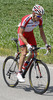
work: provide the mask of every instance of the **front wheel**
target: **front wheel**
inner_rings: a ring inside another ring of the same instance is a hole
[[[3,64],[3,77],[7,85],[11,87],[15,87],[18,83],[18,81],[16,75],[18,71],[18,63],[16,59],[14,59],[16,58],[12,56],[8,56],[5,60]]]
[[[47,90],[49,86],[50,80],[50,75],[47,65],[40,60],[35,63],[34,60],[30,68],[29,73],[29,81],[31,86],[36,93],[41,94],[45,93]]]

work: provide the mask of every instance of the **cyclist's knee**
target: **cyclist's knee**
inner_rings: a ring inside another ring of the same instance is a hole
[[[27,53],[25,52],[24,51],[21,55],[23,56],[21,57],[25,57]]]
[[[24,58],[25,57],[27,53],[27,49],[26,48],[22,48],[21,50],[21,54]]]

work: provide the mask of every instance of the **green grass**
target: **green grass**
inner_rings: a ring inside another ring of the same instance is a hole
[[[42,59],[46,62],[49,63],[53,63],[52,59],[53,61],[53,0],[0,0],[0,56],[10,55],[14,55],[15,50],[16,52],[16,47],[15,43],[11,41],[11,38],[17,38],[17,34],[18,24],[21,20],[21,18],[25,15],[32,13],[31,9],[32,9],[36,2],[36,4],[38,4],[42,5],[44,7],[45,11],[45,15],[43,17],[43,24],[44,30],[47,40],[48,44],[51,44],[52,48],[52,52],[51,55],[49,55],[45,57],[42,56],[40,59]],[[34,35],[35,35],[38,46],[44,46],[44,44],[40,36],[39,32],[39,28],[38,27],[34,29]],[[43,53],[44,52],[41,52],[41,56]],[[45,60],[46,59],[48,60]]]

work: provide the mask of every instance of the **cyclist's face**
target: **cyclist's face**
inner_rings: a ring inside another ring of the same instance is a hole
[[[33,21],[39,21],[39,20],[41,17],[41,15],[37,14],[34,13],[33,16]]]

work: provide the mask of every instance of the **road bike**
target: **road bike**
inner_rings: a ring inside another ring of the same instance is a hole
[[[24,72],[22,72],[22,77],[25,78],[25,76],[29,68],[29,81],[30,85],[34,91],[35,93],[42,94],[46,92],[49,86],[50,82],[50,73],[48,68],[46,64],[40,60],[36,58],[36,56],[35,51],[39,49],[43,49],[43,47],[41,48],[42,47],[38,47],[31,49],[30,54],[31,52],[32,56],[28,64],[25,68]],[[12,40],[14,40],[16,44],[17,48],[17,52],[16,57],[12,56],[8,56],[4,61],[3,66],[3,77],[6,83],[9,87],[16,87],[14,86],[18,85],[19,82],[16,76],[18,72],[19,65],[19,61],[21,52],[19,52],[18,45],[18,39],[13,38]],[[46,55],[48,52],[47,50],[47,52]]]

